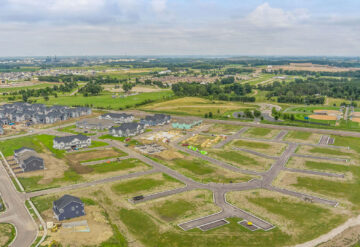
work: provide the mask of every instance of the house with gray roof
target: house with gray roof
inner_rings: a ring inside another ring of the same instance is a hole
[[[124,123],[122,124],[118,127],[113,127],[109,129],[109,134],[116,137],[128,137],[137,135],[143,133],[145,130],[145,126],[142,124],[134,122],[130,123]]]
[[[17,102],[12,104],[6,104],[0,107],[0,119],[4,118],[8,118],[12,122],[24,122],[26,121],[28,125],[35,124],[50,124],[54,123],[58,121],[64,121],[70,118],[74,118],[86,115],[90,115],[92,113],[91,108],[85,107],[70,108],[65,106],[55,105],[56,106],[47,107],[42,104],[30,104],[21,102]]]
[[[113,122],[117,123],[128,123],[133,122],[134,118],[135,117],[131,114],[121,113],[106,113],[100,116],[99,115],[99,119],[103,119],[115,121]]]
[[[170,123],[171,116],[170,115],[160,114],[155,114],[152,116],[147,116],[139,121],[141,122],[139,123],[146,125],[144,126],[149,126],[166,125],[164,124]]]
[[[116,124],[111,120],[106,119],[90,118],[92,119],[87,119],[79,121],[76,122],[76,127],[82,129],[88,129],[103,130],[108,129],[114,126]]]
[[[91,138],[87,136],[80,134],[76,135],[75,135],[60,137],[55,137],[53,141],[53,148],[61,150],[66,150],[83,148],[87,147],[91,145]]]
[[[85,205],[81,200],[80,198],[74,196],[68,195],[64,195],[59,199],[55,201],[53,201],[53,211],[56,219],[60,221],[74,218],[78,217],[86,215],[85,214]]]
[[[40,157],[38,155],[36,151],[30,148],[24,147],[21,148],[14,151],[14,157],[15,161],[19,164],[20,168],[25,172],[35,171],[38,170],[42,170],[45,168],[44,164],[44,160]]]
[[[11,123],[10,119],[6,117],[2,118],[0,118],[0,126],[3,125],[9,125],[7,124]]]

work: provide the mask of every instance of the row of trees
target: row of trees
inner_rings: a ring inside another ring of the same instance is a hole
[[[207,97],[211,97],[212,99],[216,99],[229,101],[233,101],[254,102],[256,97],[251,97],[245,96],[246,93],[251,92],[251,87],[244,86],[236,83],[229,85],[225,87],[221,85],[217,84],[211,84],[189,83],[178,83],[172,85],[172,90],[176,96],[188,96]]]
[[[74,82],[69,82],[71,83],[63,83],[65,84],[59,86],[55,85],[54,87],[48,87],[41,89],[28,89],[10,93],[13,97],[12,98],[19,94],[22,96],[22,101],[27,102],[30,97],[44,97],[45,100],[48,100],[50,95],[53,95],[54,97],[58,97],[57,93],[62,92],[70,92],[79,86]]]
[[[272,84],[257,87],[262,90],[269,91],[267,95],[268,98],[274,97],[278,97],[278,102],[287,103],[298,103],[319,104],[323,104],[326,96],[336,98],[342,98],[350,100],[360,100],[360,80],[353,79],[353,80],[344,79],[328,78],[315,78],[311,77],[304,80],[302,79],[297,79],[293,82],[288,83],[282,82],[275,82]]]

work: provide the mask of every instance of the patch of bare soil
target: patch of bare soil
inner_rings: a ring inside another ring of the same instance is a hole
[[[161,159],[168,160],[173,160],[178,158],[183,159],[184,157],[184,155],[174,150],[166,150],[156,154],[155,156],[157,156],[161,158]]]
[[[47,231],[49,236],[44,243],[45,245],[50,243],[54,240],[61,243],[63,247],[64,246],[87,246],[90,242],[92,246],[93,245],[98,245],[103,242],[110,238],[113,234],[112,230],[105,217],[102,213],[102,209],[98,206],[85,206],[86,215],[81,217],[76,218],[69,220],[62,221],[62,223],[66,223],[87,220],[90,232],[76,232],[71,228],[66,228],[62,227],[56,232]],[[52,208],[43,213],[46,221],[54,221]]]
[[[119,153],[113,149],[103,149],[105,150],[101,150],[89,151],[76,153],[67,154],[67,158],[73,161],[74,162],[83,162],[87,160],[99,159],[103,158],[112,157],[119,155]]]

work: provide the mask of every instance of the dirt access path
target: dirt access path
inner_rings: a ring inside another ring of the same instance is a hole
[[[356,217],[348,220],[342,225],[319,237],[313,240],[309,241],[305,243],[296,245],[295,247],[311,247],[316,246],[320,244],[328,241],[334,238],[338,235],[345,231],[348,228],[360,225],[360,215]]]

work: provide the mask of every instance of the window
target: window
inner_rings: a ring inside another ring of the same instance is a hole
[[[75,211],[75,207],[73,205],[71,208],[71,211]]]

